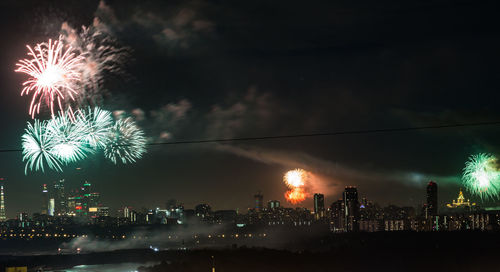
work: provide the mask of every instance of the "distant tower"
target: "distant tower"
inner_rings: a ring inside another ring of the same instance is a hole
[[[3,178],[0,178],[0,222],[6,221],[6,214],[5,210],[4,195]]]
[[[54,216],[55,208],[55,200],[54,198],[50,198],[48,205],[48,215],[50,216]]]
[[[325,213],[324,200],[324,195],[322,194],[317,193],[315,194],[314,195],[314,215],[316,220],[319,220],[320,218],[324,218]]]
[[[64,215],[68,213],[68,209],[67,200],[64,183],[65,183],[65,179],[61,179],[61,180],[54,182],[53,187],[54,191],[52,195],[55,201],[54,211],[55,215]]]
[[[342,199],[339,199],[331,204],[330,209],[331,214],[330,215],[332,219],[332,230],[336,232],[343,231],[345,231],[345,212],[344,203]]]
[[[277,200],[270,200],[268,203],[268,209],[270,210],[274,210],[280,207],[280,202]]]
[[[353,186],[346,186],[343,195],[344,209],[345,215],[344,219],[345,227],[345,231],[351,232],[354,231],[359,231],[359,219],[360,215],[359,210],[360,205],[359,205],[357,188]]]
[[[426,213],[426,217],[435,216],[439,215],[438,214],[438,198],[437,185],[434,181],[430,181],[427,186],[427,192]]]
[[[261,211],[263,208],[263,196],[261,192],[259,191],[258,193],[254,195],[255,201],[255,209],[259,211]]]
[[[47,188],[47,184],[43,184],[42,189],[42,199],[41,214],[45,215],[48,214],[49,197],[49,193]]]

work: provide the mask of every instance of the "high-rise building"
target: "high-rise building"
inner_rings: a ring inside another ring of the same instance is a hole
[[[261,211],[263,208],[263,196],[261,192],[259,191],[258,193],[254,195],[255,201],[255,209],[259,211]]]
[[[427,186],[427,191],[426,212],[426,217],[430,217],[439,215],[438,214],[438,198],[437,185],[434,181],[430,181]]]
[[[0,222],[6,221],[5,203],[4,194],[4,188],[3,184],[4,178],[0,178]]]
[[[280,206],[280,202],[277,200],[270,200],[268,203],[268,208],[269,210],[273,210],[279,208]]]
[[[50,216],[54,216],[55,208],[55,200],[54,198],[50,198],[49,200],[48,207],[48,215]]]
[[[62,179],[61,180],[54,182],[53,187],[52,198],[53,196],[55,204],[54,209],[54,214],[57,215],[64,215],[68,213],[68,207],[67,198],[64,185],[65,181],[66,180]]]
[[[345,214],[344,203],[342,199],[339,200],[334,202],[333,202],[330,207],[331,217],[331,227],[332,231],[339,232],[344,231],[345,226],[344,219]]]
[[[360,215],[359,210],[360,205],[359,205],[357,188],[354,186],[346,186],[343,195],[344,209],[345,231],[351,232],[352,231],[359,231],[359,219]]]
[[[49,193],[48,189],[47,184],[43,184],[42,189],[42,197],[41,214],[43,215],[47,215],[48,213],[49,197]]]
[[[322,194],[317,193],[315,194],[314,195],[314,215],[316,220],[319,220],[320,218],[324,218],[325,213],[324,200],[324,195]]]

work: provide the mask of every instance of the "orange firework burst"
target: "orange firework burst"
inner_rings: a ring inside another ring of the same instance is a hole
[[[299,203],[305,200],[306,196],[306,194],[302,188],[294,188],[285,192],[285,197],[290,203],[295,204]]]
[[[308,175],[306,171],[302,169],[294,169],[296,170],[291,170],[284,174],[284,180],[285,183],[289,189],[285,194],[285,197],[290,203],[295,204],[304,201],[307,196],[304,186],[306,185]]]

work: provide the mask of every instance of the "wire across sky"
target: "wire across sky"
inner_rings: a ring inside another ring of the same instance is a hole
[[[500,121],[486,121],[484,122],[462,123],[419,126],[408,127],[390,128],[367,129],[338,131],[317,133],[301,134],[291,134],[281,135],[265,136],[247,137],[231,138],[209,139],[205,139],[183,140],[167,142],[159,142],[147,143],[147,145],[152,146],[170,145],[193,144],[213,143],[232,142],[257,141],[266,140],[288,139],[297,138],[319,137],[324,136],[356,135],[365,134],[385,133],[402,132],[406,132],[422,130],[442,129],[451,128],[472,127],[500,125]],[[0,149],[0,153],[17,152],[22,152],[22,149]]]

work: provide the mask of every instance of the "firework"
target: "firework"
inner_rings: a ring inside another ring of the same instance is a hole
[[[103,85],[105,75],[118,75],[123,74],[123,66],[129,56],[129,48],[118,46],[116,40],[112,38],[109,34],[102,31],[93,26],[87,27],[83,26],[80,32],[72,28],[65,22],[61,28],[62,37],[66,43],[70,45],[81,54],[85,56],[81,69],[81,86],[86,94],[85,98],[90,99],[98,99],[101,94],[100,86]]]
[[[307,177],[307,172],[302,169],[294,169],[296,170],[291,170],[287,172],[284,176],[284,180],[288,187],[294,188],[304,186],[304,181],[305,181]]]
[[[70,119],[68,114],[64,114],[60,113],[58,117],[51,119],[47,124],[47,131],[46,129],[47,137],[53,138],[54,144],[51,153],[65,163],[69,163],[78,161],[87,157],[88,153],[93,153],[94,150],[85,144],[85,138],[91,135],[88,126],[82,125],[82,123],[78,122],[73,123]]]
[[[53,138],[46,134],[46,127],[47,123],[44,121],[35,120],[33,125],[28,121],[25,133],[22,137],[23,161],[26,161],[25,174],[27,174],[28,167],[32,170],[40,170],[44,171],[44,163],[50,168],[57,171],[62,171],[61,163],[57,157],[52,153],[55,143]]]
[[[123,119],[119,119],[111,129],[109,135],[109,141],[104,150],[105,157],[109,159],[115,164],[119,161],[125,164],[134,162],[138,159],[142,158],[142,156],[146,151],[146,139],[143,132],[130,117]]]
[[[498,161],[496,157],[490,154],[479,153],[479,154],[470,156],[469,160],[467,161],[463,170],[463,175],[462,180],[467,190],[483,199],[491,199],[498,198],[500,191],[500,172],[498,166]]]
[[[285,194],[286,199],[293,204],[296,204],[306,199],[307,195],[304,187],[306,182],[308,178],[308,175],[306,171],[302,169],[294,169],[296,170],[291,170],[286,173],[283,178],[285,183],[289,189]]]
[[[299,203],[305,200],[307,196],[303,188],[294,188],[285,192],[285,197],[290,203],[295,204]]]
[[[113,124],[113,120],[111,112],[96,107],[93,109],[89,107],[86,111],[79,111],[77,115],[76,122],[75,126],[84,128],[86,133],[82,136],[83,143],[88,144],[90,147],[104,149],[108,142],[108,137],[111,128]]]
[[[29,76],[28,80],[23,83],[23,89],[20,95],[30,95],[32,92],[32,97],[29,109],[29,113],[33,119],[35,114],[39,114],[41,105],[44,102],[50,109],[52,115],[54,118],[54,104],[57,104],[61,112],[65,112],[65,108],[72,114],[71,106],[65,105],[69,99],[74,100],[78,93],[75,89],[75,83],[79,81],[81,77],[81,69],[83,56],[75,54],[70,46],[65,51],[63,44],[60,40],[49,40],[48,43],[41,43],[36,45],[34,49],[27,45],[29,59],[25,59],[21,60],[16,64],[17,68],[15,71],[27,74]]]

